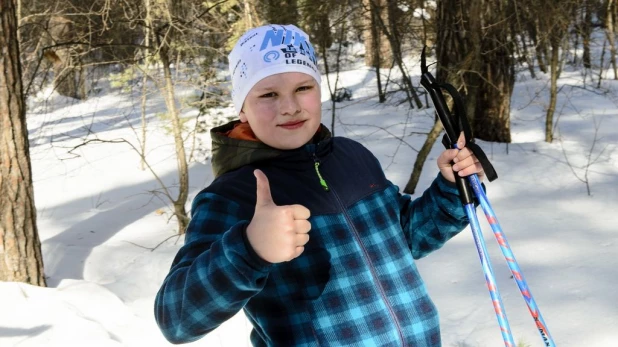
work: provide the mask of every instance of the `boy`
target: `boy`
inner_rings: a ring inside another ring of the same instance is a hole
[[[171,342],[180,343],[197,340],[243,309],[253,325],[251,339],[254,346],[440,346],[440,335],[437,313],[413,261],[440,247],[469,224],[455,188],[453,170],[464,176],[483,172],[475,157],[460,142],[459,149],[445,150],[437,160],[440,173],[422,197],[413,201],[386,179],[377,159],[364,146],[345,138],[331,138],[329,130],[321,124],[320,76],[314,51],[306,34],[294,26],[269,25],[250,30],[240,38],[229,57],[233,91],[232,96],[239,120],[213,129],[213,167],[216,179],[193,200],[191,221],[186,232],[185,245],[180,249],[156,298],[155,317],[165,337]]]

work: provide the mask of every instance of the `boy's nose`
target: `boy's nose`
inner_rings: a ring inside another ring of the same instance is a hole
[[[301,110],[300,104],[295,96],[287,96],[289,97],[284,97],[281,99],[280,110],[281,114],[286,115],[294,115],[300,112]]]

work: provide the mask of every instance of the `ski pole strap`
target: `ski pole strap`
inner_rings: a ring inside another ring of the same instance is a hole
[[[436,88],[445,89],[453,99],[455,112],[452,116],[456,120],[455,122],[451,121],[451,124],[458,127],[464,134],[466,145],[478,159],[484,171],[487,178],[491,182],[498,178],[497,173],[487,156],[479,145],[475,143],[468,120],[466,116],[464,103],[460,93],[450,84],[437,84]],[[447,149],[452,147],[451,143],[456,143],[458,139],[458,134],[452,134],[453,138],[449,141],[449,135],[445,133],[442,140],[442,143]]]

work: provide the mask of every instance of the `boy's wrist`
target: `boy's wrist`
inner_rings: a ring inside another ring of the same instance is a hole
[[[438,173],[438,177],[436,178],[438,185],[441,189],[443,191],[452,193],[458,195],[460,194],[456,183],[454,183],[448,180],[440,173]],[[476,208],[479,204],[480,204],[475,195],[474,197],[474,202]],[[484,192],[486,192],[486,188],[485,184],[481,182],[481,186]]]
[[[441,181],[442,184],[449,188],[457,189],[457,187],[456,183],[450,181],[444,177],[440,171],[438,174],[438,175],[437,179]]]
[[[248,238],[247,232],[247,228],[250,222],[246,222],[241,229],[242,239],[250,259],[254,264],[260,267],[267,267],[273,264],[269,262],[260,257],[254,249],[250,242]]]

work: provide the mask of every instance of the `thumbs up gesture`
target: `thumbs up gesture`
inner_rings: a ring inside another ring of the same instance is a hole
[[[309,240],[308,232],[312,228],[308,219],[311,213],[305,206],[297,205],[277,206],[272,199],[269,182],[265,174],[259,170],[255,170],[254,174],[256,178],[257,190],[257,195],[254,215],[246,231],[249,242],[257,254],[263,259],[271,263],[278,263],[291,260],[299,256],[304,250],[304,246]]]

